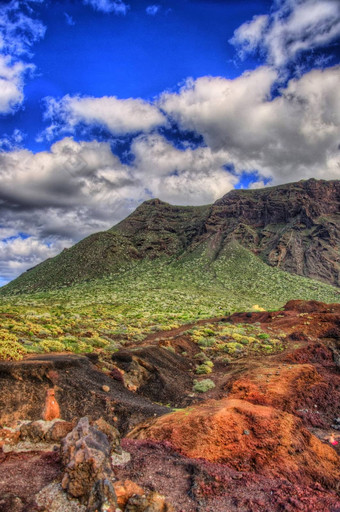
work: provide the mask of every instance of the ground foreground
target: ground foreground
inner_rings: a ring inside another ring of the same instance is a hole
[[[340,444],[340,305],[315,302],[290,301],[282,311],[237,313],[229,317],[219,317],[161,332],[150,333],[142,342],[127,341],[123,348],[110,354],[103,352],[80,355],[65,353],[26,355],[22,361],[9,361],[0,363],[0,512],[38,511],[43,512],[83,511],[208,512],[277,512],[282,511],[339,512]]]

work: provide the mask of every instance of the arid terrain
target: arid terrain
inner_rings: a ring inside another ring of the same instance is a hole
[[[339,485],[340,407],[340,305],[314,302],[290,301],[282,311],[241,313],[201,321],[197,324],[152,334],[141,343],[132,343],[110,356],[104,354],[74,355],[61,353],[26,356],[22,361],[2,362],[0,367],[2,420],[0,433],[1,439],[0,508],[1,512],[91,510],[164,511],[190,512],[199,511],[283,511],[335,512],[340,510]],[[239,351],[226,350],[229,334],[223,334],[226,345],[216,341],[216,333],[239,327],[257,330],[253,336],[245,335]],[[281,344],[269,350],[255,340],[280,339]],[[196,333],[203,333],[216,342],[199,346]]]

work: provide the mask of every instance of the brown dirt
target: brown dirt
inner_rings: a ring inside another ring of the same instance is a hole
[[[60,457],[58,452],[43,453],[35,452],[30,453],[8,454],[2,457],[0,469],[0,512],[14,512],[17,510],[31,511],[35,510],[34,505],[34,496],[44,487],[60,475],[61,471]]]
[[[46,400],[51,388],[55,389],[55,398],[59,406],[61,419],[72,420],[86,415],[95,420],[101,417],[112,423],[117,417],[117,425],[123,433],[131,426],[138,423],[146,418],[165,413],[167,409],[155,404],[144,398],[136,395],[125,388],[123,384],[111,378],[99,370],[84,356],[60,354],[33,356],[18,362],[0,362],[0,400],[1,420],[2,424],[10,424],[21,419],[39,420],[44,416]],[[103,392],[103,386],[109,386],[109,392]]]

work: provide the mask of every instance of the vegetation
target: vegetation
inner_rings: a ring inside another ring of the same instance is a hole
[[[237,311],[250,311],[254,308],[278,309],[291,299],[321,300],[325,302],[337,302],[340,293],[331,286],[305,278],[289,274],[268,266],[249,251],[235,243],[227,247],[216,261],[209,260],[208,248],[201,247],[181,259],[160,258],[153,260],[145,259],[133,264],[129,263],[104,278],[67,287],[26,294],[9,294],[5,288],[1,297],[0,314],[0,323],[2,331],[16,338],[9,338],[20,347],[18,355],[27,352],[69,351],[74,352],[113,351],[128,341],[139,342],[151,333],[176,327],[202,319],[225,315]],[[223,350],[225,354],[233,356],[253,350],[263,350],[269,353],[279,349],[282,341],[268,340],[267,335],[261,336],[244,328],[231,331],[221,325],[218,332],[212,326],[192,331],[193,340],[205,351]],[[6,356],[3,348],[1,357],[17,357],[14,355]]]
[[[196,380],[194,385],[193,387],[193,391],[197,392],[202,393],[206,392],[214,388],[215,388],[215,386],[214,382],[210,379],[203,379],[205,380],[198,381]]]
[[[217,323],[194,327],[187,332],[190,336],[191,340],[197,343],[200,347],[202,351],[195,356],[201,363],[196,369],[196,374],[207,374],[211,372],[213,367],[213,361],[220,359],[225,360],[225,353],[229,358],[233,359],[250,355],[273,354],[281,351],[285,348],[286,342],[284,333],[275,337],[263,332],[257,324],[242,324],[236,325],[223,322],[217,322]],[[203,347],[201,342],[203,338],[205,342]],[[209,344],[206,340],[210,340]],[[208,335],[208,338],[203,337]]]

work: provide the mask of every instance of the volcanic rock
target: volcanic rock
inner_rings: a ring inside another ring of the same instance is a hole
[[[102,499],[104,503],[105,499],[115,500],[115,497],[110,480],[114,476],[110,464],[110,444],[106,435],[102,432],[90,425],[87,416],[80,420],[75,428],[67,435],[62,444],[61,453],[65,471],[62,483],[62,488],[72,497],[79,498],[84,502],[88,502],[89,498],[93,506]]]

